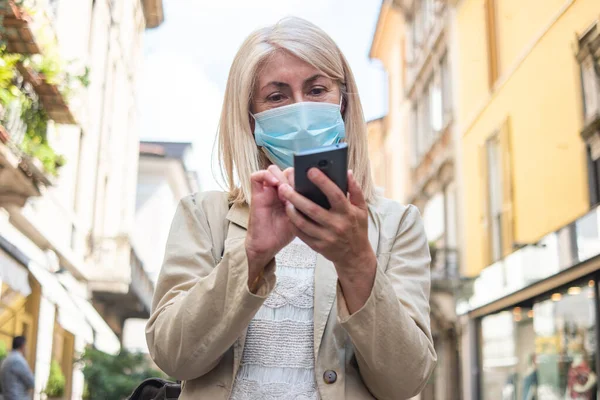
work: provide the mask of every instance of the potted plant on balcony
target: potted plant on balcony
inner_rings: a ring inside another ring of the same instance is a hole
[[[53,360],[50,367],[50,372],[48,380],[44,392],[48,400],[54,400],[63,399],[66,384],[66,380],[64,375],[57,361]]]

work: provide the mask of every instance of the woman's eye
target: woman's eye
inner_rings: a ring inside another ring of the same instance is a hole
[[[274,94],[268,97],[268,99],[269,101],[274,102],[279,102],[283,100],[284,98],[285,97],[281,94]]]
[[[325,88],[321,87],[316,87],[311,89],[310,94],[314,96],[318,96],[324,93],[325,92]]]

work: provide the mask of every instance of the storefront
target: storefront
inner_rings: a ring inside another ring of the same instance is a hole
[[[5,251],[0,246],[0,359],[4,357],[11,349],[13,338],[19,335],[24,335],[28,338],[26,356],[31,367],[35,364],[35,354],[37,327],[37,313],[41,292],[39,284],[30,279],[28,271],[20,261],[18,256],[14,256]]]
[[[600,398],[597,373],[600,369],[599,333],[600,297],[600,207],[571,224],[545,237],[538,243],[524,247],[503,260],[486,268],[474,282],[469,298],[459,302],[458,311],[467,326],[463,340],[462,364],[467,372],[463,378],[466,399],[528,400],[532,399],[559,400],[590,400]]]
[[[13,337],[23,334],[27,339],[26,356],[35,377],[34,399],[41,399],[50,374],[52,364],[56,365],[64,379],[65,398],[81,398],[84,384],[81,365],[73,362],[89,345],[107,353],[116,354],[120,349],[120,341],[87,299],[87,290],[85,282],[79,282],[71,275],[60,270],[54,272],[45,261],[46,254],[17,232],[4,225],[3,233],[0,238],[0,358],[11,349]]]

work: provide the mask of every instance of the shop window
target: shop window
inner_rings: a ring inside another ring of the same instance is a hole
[[[534,370],[535,360],[535,339],[533,319],[533,312],[531,307],[521,306],[482,318],[480,331],[482,348],[481,360],[482,366],[482,388],[481,399],[486,400],[515,400],[528,399],[522,395],[531,380],[531,375]]]
[[[505,311],[483,317],[480,324],[481,362],[481,399],[524,400],[538,399],[555,400],[592,400],[597,398],[596,351],[597,347],[596,328],[595,280],[589,280],[570,285],[545,296]]]
[[[536,340],[536,348],[538,371],[538,386],[537,391],[539,398],[558,399],[596,399],[596,330],[594,281],[590,280],[587,284],[575,284],[562,291],[558,291],[534,305],[534,321]]]

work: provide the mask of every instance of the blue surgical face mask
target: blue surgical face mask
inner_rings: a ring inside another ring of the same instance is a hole
[[[345,128],[341,113],[341,105],[321,102],[300,102],[254,114],[255,123],[254,134],[257,145],[263,148],[271,162],[283,169],[293,166],[293,155],[297,152],[337,144],[345,137]]]

